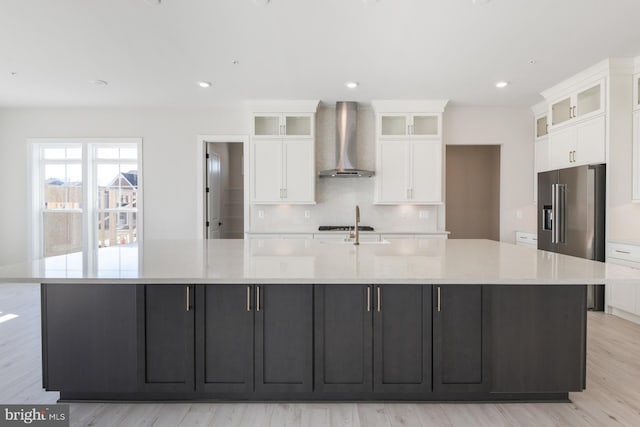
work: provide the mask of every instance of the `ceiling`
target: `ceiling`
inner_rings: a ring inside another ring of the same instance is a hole
[[[640,0],[493,0],[483,5],[473,5],[471,0],[272,0],[266,6],[252,0],[161,0],[86,0],[0,0],[0,106],[165,106],[198,107],[226,105],[247,99],[318,99],[330,103],[343,99],[367,102],[373,99],[448,99],[458,105],[527,106],[542,100],[538,92],[607,57],[640,56]],[[501,79],[511,82],[506,89],[497,89],[493,84]],[[200,79],[214,83],[210,89],[202,89],[196,84]],[[358,89],[347,89],[343,83],[352,80],[360,82]],[[107,87],[90,83],[97,78],[108,82]]]

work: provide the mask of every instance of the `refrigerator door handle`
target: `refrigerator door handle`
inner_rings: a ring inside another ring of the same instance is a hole
[[[556,222],[558,226],[557,243],[566,243],[566,200],[567,184],[557,184],[557,188],[556,192],[558,199],[558,216]]]
[[[557,212],[558,203],[557,196],[557,184],[551,184],[552,202],[551,218],[552,222],[551,228],[552,230],[552,243],[558,243],[557,236],[558,229]]]

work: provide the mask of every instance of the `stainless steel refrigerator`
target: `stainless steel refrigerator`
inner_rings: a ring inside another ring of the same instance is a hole
[[[538,173],[538,249],[604,262],[605,258],[605,164],[582,166]],[[587,299],[587,309],[603,311],[604,307],[604,285],[588,286]]]

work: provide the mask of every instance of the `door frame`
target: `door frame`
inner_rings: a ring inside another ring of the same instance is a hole
[[[206,158],[207,143],[239,143],[243,144],[243,175],[244,173],[243,186],[244,218],[244,234],[248,233],[250,226],[249,187],[250,173],[250,164],[249,135],[198,135],[196,147],[196,169],[197,175],[196,190],[199,195],[196,200],[197,204],[196,208],[195,235],[199,239],[206,240],[206,200],[205,185],[207,177]]]

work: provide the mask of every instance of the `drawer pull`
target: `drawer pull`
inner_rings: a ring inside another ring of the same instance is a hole
[[[615,252],[618,253],[630,255],[631,253],[632,252],[620,250],[619,249],[615,249]]]

